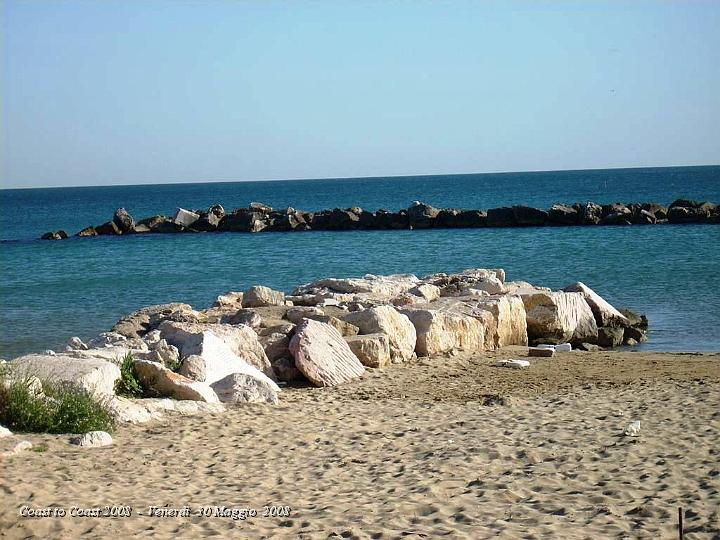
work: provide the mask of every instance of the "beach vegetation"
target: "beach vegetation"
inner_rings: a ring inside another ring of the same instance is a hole
[[[132,353],[128,352],[119,362],[121,376],[117,381],[115,387],[115,391],[117,395],[130,398],[138,398],[143,396],[144,392],[143,388],[139,381],[137,373],[134,367],[134,359]]]

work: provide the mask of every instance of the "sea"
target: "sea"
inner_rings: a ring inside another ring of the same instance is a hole
[[[61,350],[71,335],[87,339],[110,328],[119,317],[146,305],[183,301],[199,309],[209,306],[219,294],[260,284],[289,292],[296,286],[323,277],[348,277],[372,274],[452,272],[468,268],[505,268],[508,280],[522,280],[556,289],[581,280],[617,307],[627,307],[646,314],[650,321],[649,341],[636,348],[663,351],[720,351],[720,225],[614,226],[428,230],[259,233],[208,233],[79,238],[56,241],[39,241],[42,232],[63,229],[72,234],[87,226],[108,222],[116,208],[124,207],[137,219],[157,214],[172,215],[177,207],[203,208],[219,202],[228,210],[255,202],[310,211],[357,206],[370,210],[407,208],[415,199],[440,207],[483,209],[518,204],[547,208],[555,203],[670,202],[679,197],[720,203],[720,166],[680,167],[305,180],[167,184],[0,190],[0,357],[7,359],[46,349]]]

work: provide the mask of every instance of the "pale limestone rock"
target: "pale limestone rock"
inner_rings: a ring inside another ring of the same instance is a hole
[[[483,291],[491,295],[503,294],[507,291],[502,281],[496,277],[488,277],[488,278],[474,283],[471,288],[477,290]]]
[[[162,396],[169,397],[179,400],[187,400],[213,402],[219,401],[217,396],[208,384],[194,381],[182,375],[171,371],[159,363],[145,360],[135,360],[134,366],[142,385]]]
[[[92,431],[81,435],[71,438],[70,443],[76,445],[83,447],[100,447],[112,445],[113,440],[110,434],[104,431]]]
[[[520,295],[526,308],[528,337],[531,340],[540,340],[559,343],[568,342],[578,343],[585,342],[591,343],[596,341],[598,336],[598,328],[593,314],[582,293],[554,292],[534,292]]]
[[[176,224],[185,227],[189,227],[193,225],[201,217],[197,213],[183,209],[184,208],[178,208],[172,221]]]
[[[482,323],[474,317],[443,311],[428,309],[409,309],[401,311],[410,319],[415,328],[417,337],[415,350],[419,356],[431,356],[455,350],[471,351],[475,352],[484,350],[484,328]]]
[[[392,306],[384,305],[350,313],[345,316],[344,320],[358,327],[361,334],[383,333],[388,335],[390,343],[391,357],[394,362],[403,362],[412,358],[415,348],[417,337],[416,331],[414,326],[407,316],[400,313]]]
[[[371,334],[359,335],[344,337],[352,351],[364,366],[376,368],[382,368],[391,363],[389,338],[386,334],[379,333]]]
[[[364,372],[364,368],[337,330],[330,325],[309,319],[304,319],[297,327],[295,336],[291,340],[289,349],[295,360],[295,365],[310,382],[316,386],[332,386],[346,382],[361,376]]]
[[[477,307],[491,313],[494,319],[494,324],[486,336],[486,343],[490,344],[487,338],[492,338],[492,348],[498,348],[510,345],[519,345],[526,346],[528,342],[526,312],[523,300],[515,296],[503,296],[498,298],[482,299],[478,301]]]
[[[285,305],[285,296],[283,292],[273,290],[268,287],[262,286],[253,286],[244,293],[242,301],[242,307],[245,308],[272,306],[281,306]]]
[[[411,288],[408,292],[413,295],[417,296],[421,298],[426,302],[431,302],[439,298],[441,293],[440,288],[434,285],[428,283],[424,283]]]
[[[233,373],[216,382],[211,385],[221,402],[237,404],[240,403],[260,403],[277,404],[279,388],[273,383],[268,385],[268,382],[240,373]]]
[[[324,316],[325,312],[321,309],[317,307],[305,306],[295,307],[288,310],[285,315],[285,319],[295,324],[299,324],[304,318],[314,318],[318,316]]]
[[[194,355],[206,358],[209,363],[213,364],[221,363],[227,355],[228,351],[273,379],[274,375],[269,361],[255,331],[244,325],[178,323],[165,320],[159,327],[162,336],[168,343],[177,347],[182,358]],[[228,371],[217,379],[207,380],[210,384],[234,371]]]
[[[290,357],[281,357],[273,362],[273,368],[277,376],[278,380],[283,381],[288,383],[293,382],[300,381],[305,379],[302,373],[296,367],[294,358]]]
[[[219,307],[238,308],[242,307],[243,292],[230,291],[223,295],[219,295],[213,305],[213,307]]]
[[[297,296],[311,295],[334,299],[340,302],[345,302],[354,300],[363,301],[367,300],[382,301],[389,301],[401,293],[406,292],[420,283],[419,279],[415,276],[410,274],[379,276],[369,274],[361,278],[348,278],[344,279],[332,278],[327,278],[299,287],[292,294]]]
[[[125,336],[117,332],[104,332],[93,338],[87,342],[87,346],[92,349],[108,347],[121,346],[128,347],[128,337]]]
[[[114,325],[112,330],[127,337],[140,337],[153,330],[165,319],[189,313],[195,313],[190,305],[181,303],[171,303],[144,307],[123,317]]]
[[[281,358],[290,356],[289,350],[288,348],[290,339],[287,334],[279,333],[273,333],[268,335],[259,337],[259,339],[271,364]]]
[[[13,360],[12,365],[14,374],[19,377],[34,376],[43,381],[67,383],[94,395],[113,395],[115,383],[120,377],[120,371],[117,365],[97,358],[76,358],[65,355],[37,355],[31,354]]]
[[[12,446],[10,450],[4,451],[0,456],[5,457],[10,457],[18,454],[27,450],[31,449],[33,445],[30,441],[24,440],[16,443]]]
[[[87,350],[89,348],[87,344],[85,344],[79,337],[75,336],[70,338],[67,342],[65,347],[65,351],[83,350]]]
[[[596,322],[599,327],[604,326],[619,326],[626,327],[630,325],[629,320],[615,308],[589,287],[581,282],[577,282],[562,289],[566,292],[577,292],[582,294],[589,305],[595,317]]]
[[[0,425],[0,438],[5,437],[11,436],[13,435],[11,431],[3,426]]]

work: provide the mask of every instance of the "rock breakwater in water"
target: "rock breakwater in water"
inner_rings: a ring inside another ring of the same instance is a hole
[[[557,291],[520,281],[507,281],[503,269],[472,269],[453,274],[439,273],[420,278],[411,274],[323,279],[297,287],[290,295],[261,286],[222,294],[209,308],[198,310],[180,303],[145,307],[122,318],[109,331],[87,341],[71,337],[64,351],[21,356],[8,363],[26,376],[63,381],[110,399],[119,420],[140,422],[155,418],[163,410],[181,410],[180,406],[147,399],[130,400],[114,394],[122,371],[127,371],[128,355],[132,355],[133,369],[147,396],[201,404],[192,410],[218,412],[227,403],[278,403],[282,383],[308,384],[321,387],[338,385],[362,376],[367,369],[381,369],[393,363],[411,363],[418,357],[450,355],[462,352],[478,356],[501,347],[541,345],[538,349],[528,349],[528,356],[553,356],[556,351],[569,354],[575,348],[590,350],[636,344],[646,339],[647,319],[630,311],[618,310],[580,281]]]
[[[77,237],[155,233],[206,232],[243,232],[247,233],[322,230],[326,231],[504,227],[620,225],[642,225],[695,223],[720,224],[720,210],[716,204],[678,198],[667,207],[656,203],[609,204],[601,205],[590,202],[569,205],[557,204],[546,210],[520,205],[484,210],[440,209],[418,201],[413,202],[409,208],[395,212],[381,209],[373,212],[357,207],[307,212],[290,208],[277,210],[261,203],[252,203],[246,208],[236,208],[227,214],[222,205],[216,204],[205,210],[189,210],[178,208],[174,216],[155,215],[136,221],[125,208],[119,208],[108,222],[94,226],[89,226],[76,233]],[[44,233],[41,239],[58,240],[68,238],[68,234],[62,230]]]

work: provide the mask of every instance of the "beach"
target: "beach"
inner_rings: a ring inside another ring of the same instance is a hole
[[[442,355],[369,371],[360,379],[331,388],[285,387],[277,406],[248,404],[220,414],[189,417],[172,416],[144,425],[119,427],[109,448],[84,449],[68,445],[67,436],[27,434],[22,437],[48,449],[44,452],[26,452],[3,460],[0,482],[0,538],[126,537],[191,538],[210,536],[241,538],[623,538],[676,537],[678,506],[684,509],[685,539],[720,537],[720,475],[717,443],[720,439],[720,355],[610,351],[558,353],[554,358],[533,358],[530,369],[516,370],[493,367],[497,359],[524,357],[525,347],[507,347],[487,354]],[[74,517],[70,515],[105,506],[131,507],[132,517]],[[38,509],[53,506],[65,509],[65,517],[22,517],[22,507]],[[152,506],[166,510],[188,508],[189,516],[162,517],[149,515]],[[638,437],[623,435],[627,426],[635,420],[642,422]],[[264,512],[290,515],[263,516]]]

